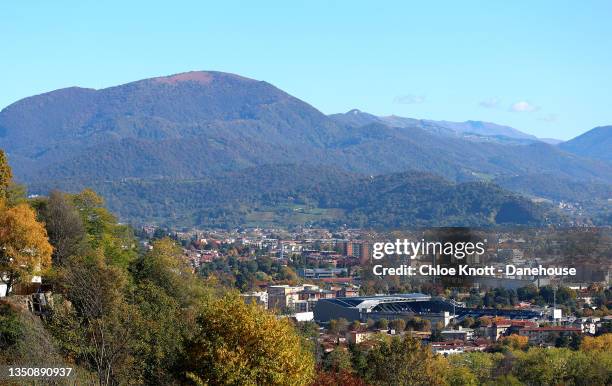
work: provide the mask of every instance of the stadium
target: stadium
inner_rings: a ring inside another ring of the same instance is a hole
[[[320,299],[317,303],[314,310],[314,318],[317,322],[326,323],[333,319],[345,318],[349,321],[359,321],[364,322],[368,319],[378,320],[383,318],[390,320],[415,316],[427,318],[442,318],[455,316],[458,321],[468,317],[477,318],[483,316],[498,316],[510,319],[532,319],[541,317],[542,313],[530,310],[473,309],[465,307],[461,304],[450,299],[435,297],[419,293],[412,293],[408,294],[386,295],[324,299]]]

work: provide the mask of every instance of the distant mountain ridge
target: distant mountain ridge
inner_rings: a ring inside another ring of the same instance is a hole
[[[560,143],[559,147],[564,150],[581,156],[599,159],[607,161],[612,161],[612,126],[600,126],[602,127],[597,127],[581,135],[566,142]]]
[[[100,90],[72,87],[22,99],[0,111],[0,147],[6,150],[18,180],[38,186],[37,194],[61,181],[77,189],[84,186],[133,180],[160,180],[177,181],[212,178],[239,170],[274,164],[314,164],[337,168],[348,173],[377,176],[391,173],[424,172],[443,177],[448,183],[482,181],[513,181],[506,186],[521,192],[532,191],[516,185],[531,183],[534,178],[514,178],[541,174],[552,175],[561,183],[612,184],[612,163],[567,152],[563,147],[546,144],[505,126],[473,121],[458,123],[394,117],[381,118],[357,111],[327,116],[308,104],[267,83],[227,73],[195,71],[181,74],[142,80]]]
[[[381,123],[392,127],[407,128],[420,128],[438,135],[455,136],[470,139],[476,139],[483,140],[487,138],[510,141],[514,140],[519,142],[528,143],[538,141],[542,141],[548,143],[549,139],[541,140],[535,136],[524,133],[511,127],[488,122],[470,120],[463,122],[442,121],[408,118],[393,115],[389,116],[378,116],[363,112],[357,109],[353,109],[345,113],[333,114],[329,116],[336,121],[343,124],[356,127],[374,123]]]

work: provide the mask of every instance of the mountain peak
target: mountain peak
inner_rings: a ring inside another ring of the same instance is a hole
[[[152,79],[152,80],[157,82],[171,84],[175,84],[179,82],[184,82],[188,81],[201,83],[208,84],[212,81],[213,77],[211,73],[203,71],[191,71],[189,72],[181,73],[168,76],[157,77]]]
[[[255,80],[230,73],[211,71],[190,71],[166,76],[156,77],[149,79],[147,79],[155,82],[174,85],[185,82],[194,82],[207,85],[216,80],[223,79],[228,79],[255,82]]]

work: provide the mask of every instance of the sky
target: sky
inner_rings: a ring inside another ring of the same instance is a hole
[[[597,126],[612,125],[612,1],[314,1],[148,1],[30,1],[0,1],[0,109],[22,98],[60,88],[72,86],[103,88],[141,79],[195,70],[218,70],[266,81],[311,104],[327,115],[356,108],[369,113],[451,121],[480,120],[508,125],[539,137],[569,139]]]

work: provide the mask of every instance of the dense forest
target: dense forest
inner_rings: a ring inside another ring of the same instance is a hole
[[[376,176],[366,176],[344,172],[336,168],[298,164],[265,165],[264,166],[223,173],[213,177],[188,180],[156,179],[152,180],[130,179],[114,182],[101,182],[91,184],[105,198],[109,206],[124,219],[134,222],[151,222],[167,226],[200,226],[229,227],[248,225],[278,225],[285,226],[310,224],[333,227],[343,225],[384,229],[417,226],[489,226],[503,224],[541,224],[556,218],[556,214],[544,205],[537,205],[524,198],[504,190],[493,184],[480,182],[453,183],[436,176],[421,172],[410,172]],[[77,189],[79,185],[66,182],[55,187],[70,190]],[[32,192],[43,191],[34,184]]]

